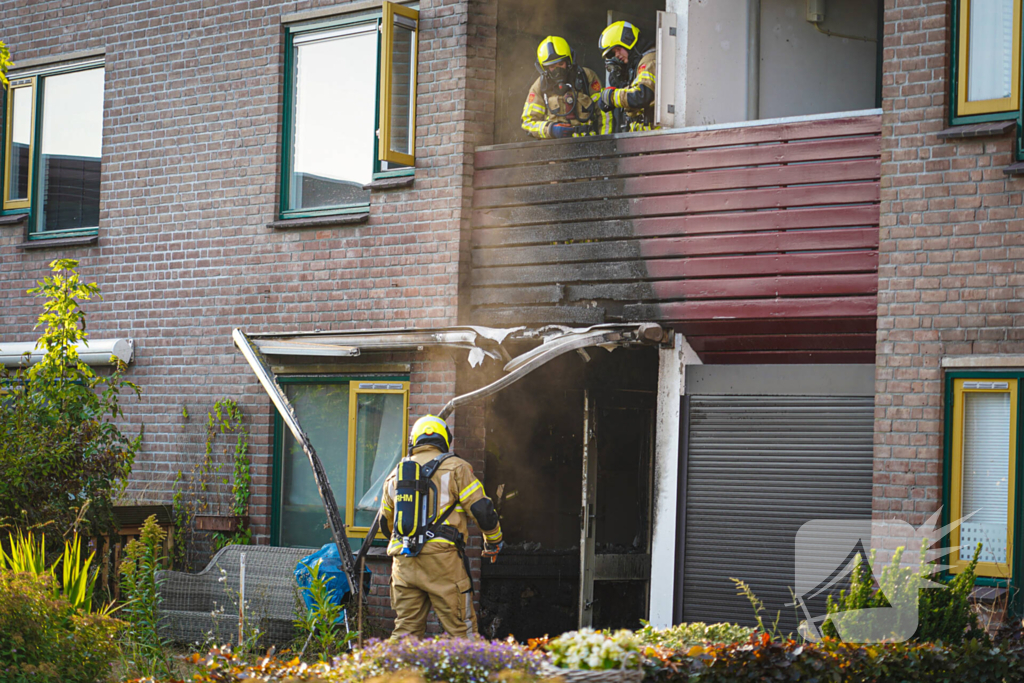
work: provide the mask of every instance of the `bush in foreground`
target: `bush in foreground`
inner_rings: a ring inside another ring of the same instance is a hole
[[[77,611],[68,600],[53,589],[51,576],[0,571],[0,679],[6,683],[91,683],[106,678],[117,652],[115,639],[120,623],[103,614],[88,614]]]
[[[690,668],[668,678],[673,681],[699,683],[733,683],[737,681],[789,681],[863,683],[887,682],[912,683],[999,683],[1024,680],[1024,647],[1007,643],[995,648],[973,640],[955,647],[931,643],[890,643],[859,645],[828,639],[818,644],[802,644],[794,640],[773,641],[765,633],[746,642],[694,648],[687,654],[691,662]]]

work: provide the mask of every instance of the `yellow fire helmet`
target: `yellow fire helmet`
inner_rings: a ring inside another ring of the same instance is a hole
[[[539,45],[537,49],[537,59],[538,63],[542,68],[559,62],[563,60],[568,60],[569,65],[574,62],[574,57],[571,49],[568,43],[564,38],[556,36],[547,36]]]
[[[607,26],[602,33],[599,39],[599,46],[603,58],[607,59],[609,51],[616,46],[620,46],[631,51],[637,44],[639,37],[639,32],[637,28],[628,22],[624,21],[620,21]]]
[[[422,417],[415,422],[410,433],[410,447],[425,445],[434,445],[446,452],[451,449],[451,433],[446,423],[438,417],[429,414]]]

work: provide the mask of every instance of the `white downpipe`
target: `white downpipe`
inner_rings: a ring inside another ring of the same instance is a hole
[[[654,627],[663,628],[672,625],[675,600],[674,590],[676,571],[675,560],[676,556],[681,397],[685,390],[685,370],[687,365],[701,364],[700,359],[683,336],[677,333],[672,347],[659,350],[659,372],[655,453],[653,527],[651,555],[650,606],[649,620]]]

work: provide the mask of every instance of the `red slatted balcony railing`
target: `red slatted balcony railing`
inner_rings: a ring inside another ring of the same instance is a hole
[[[880,115],[840,116],[760,125],[495,146],[477,151],[472,219],[471,317],[475,323],[497,325],[557,323],[580,325],[614,321],[656,321],[681,331],[707,363],[811,362],[873,362],[877,287],[880,155]]]

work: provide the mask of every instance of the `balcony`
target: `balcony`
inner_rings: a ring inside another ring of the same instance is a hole
[[[874,111],[586,139],[499,145],[477,150],[472,218],[471,321],[492,325],[560,323],[578,325],[617,321],[662,323],[683,333],[706,363],[873,362],[877,289],[881,113]]]

